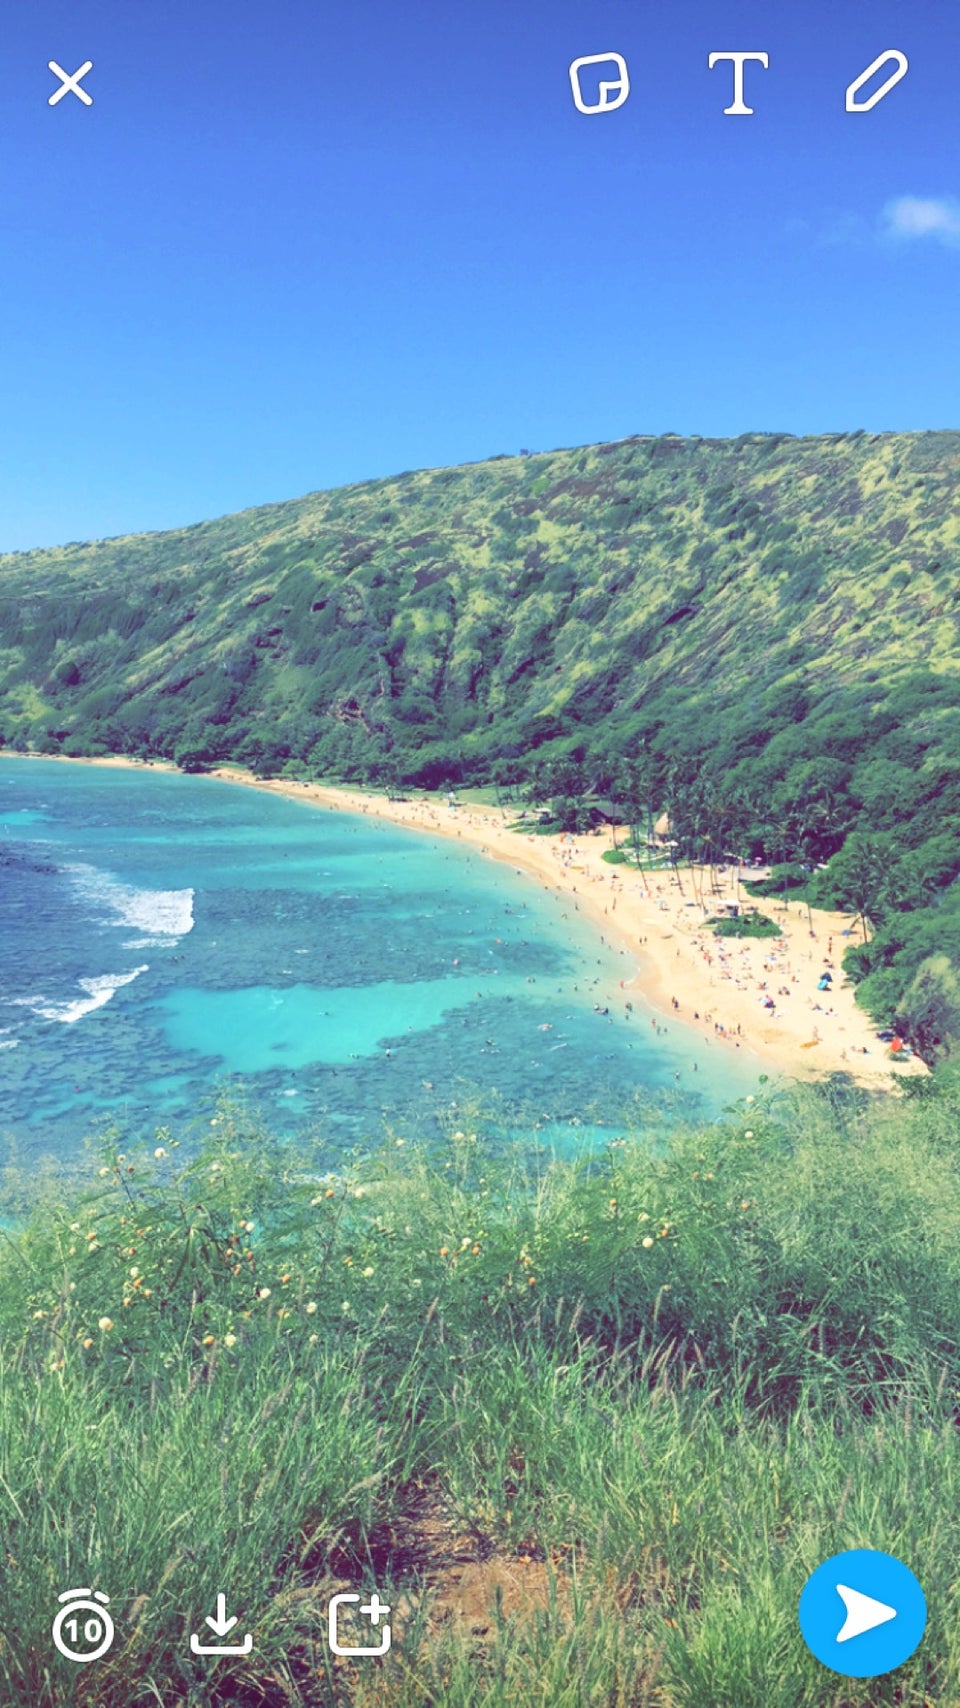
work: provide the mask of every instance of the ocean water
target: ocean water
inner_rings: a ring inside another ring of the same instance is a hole
[[[278,1132],[350,1148],[424,1130],[480,1102],[503,1141],[535,1131],[555,1145],[602,1141],[633,1120],[712,1116],[756,1085],[757,1067],[671,1020],[660,1022],[635,990],[631,1015],[618,984],[636,965],[568,911],[569,903],[459,843],[205,778],[0,757],[0,1156],[75,1158],[84,1140],[117,1122],[127,1143],[166,1125],[184,1138],[210,1120],[221,1092],[242,1096]]]

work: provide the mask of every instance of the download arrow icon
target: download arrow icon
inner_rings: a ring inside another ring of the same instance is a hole
[[[215,1618],[207,1616],[205,1622],[218,1637],[225,1637],[238,1622],[238,1616],[226,1617],[226,1597],[222,1593],[217,1596],[217,1613]]]
[[[192,1653],[199,1655],[237,1655],[250,1654],[252,1647],[252,1635],[248,1632],[241,1641],[226,1646],[222,1641],[238,1623],[238,1616],[226,1617],[226,1597],[222,1593],[217,1596],[216,1616],[206,1616],[205,1622],[215,1636],[222,1640],[217,1644],[202,1643],[197,1633],[191,1633],[190,1644]]]

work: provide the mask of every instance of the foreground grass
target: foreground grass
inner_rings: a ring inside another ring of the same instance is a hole
[[[105,1157],[89,1190],[44,1194],[31,1222],[0,1254],[0,1699],[6,1708],[195,1708],[208,1703],[411,1708],[634,1708],[833,1708],[960,1703],[960,1347],[960,1211],[955,1096],[877,1105],[806,1090],[743,1106],[722,1125],[657,1144],[639,1136],[579,1165],[498,1159],[473,1132],[451,1132],[440,1155],[401,1145],[328,1175],[225,1109],[202,1155],[182,1165],[167,1133],[145,1155]],[[804,1577],[826,1555],[854,1545],[889,1549],[917,1570],[931,1617],[918,1655],[890,1678],[861,1686],[828,1675],[804,1651],[795,1617]],[[325,1609],[335,1587],[376,1587],[393,1608],[394,1650],[385,1661],[334,1666],[325,1646]],[[48,1636],[59,1593],[78,1583],[108,1592],[118,1632],[112,1653],[87,1669],[59,1660]],[[202,1661],[188,1647],[221,1589],[256,1641],[249,1659]],[[463,1605],[469,1573],[490,1604]]]

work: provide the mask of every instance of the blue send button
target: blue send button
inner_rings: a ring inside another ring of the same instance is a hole
[[[925,1598],[918,1580],[902,1562],[887,1553],[871,1550],[850,1550],[830,1557],[813,1572],[802,1589],[799,1605],[799,1624],[804,1641],[818,1662],[848,1678],[869,1679],[888,1673],[906,1661],[916,1649],[924,1633],[927,1615]]]

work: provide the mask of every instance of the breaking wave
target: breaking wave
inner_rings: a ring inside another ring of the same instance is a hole
[[[137,948],[169,947],[193,929],[193,912],[194,890],[148,890],[126,884],[107,873],[85,864],[75,864],[64,868],[71,879],[76,893],[89,906],[98,910],[105,922],[143,934],[130,940],[124,947]]]
[[[24,1007],[40,1018],[67,1024],[72,1024],[108,1003],[117,990],[130,983],[149,968],[143,965],[126,974],[108,975],[80,978],[77,983],[84,996],[65,1002],[53,1002],[44,996],[23,997],[10,999],[9,1006]]]

